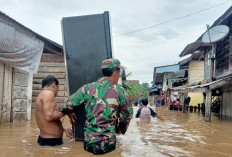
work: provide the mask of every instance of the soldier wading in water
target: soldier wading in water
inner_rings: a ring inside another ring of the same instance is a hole
[[[95,82],[84,85],[73,94],[68,99],[62,110],[63,113],[68,114],[71,122],[75,122],[75,114],[69,114],[74,112],[74,108],[84,103],[86,114],[86,118],[84,136],[84,149],[94,154],[104,154],[115,150],[116,144],[116,131],[123,134],[126,132],[127,128],[132,117],[133,111],[131,102],[129,101],[129,97],[123,87],[117,84],[120,76],[120,69],[122,68],[119,60],[115,59],[107,59],[102,62],[102,69],[103,77]],[[119,119],[118,125],[116,129],[116,121]]]

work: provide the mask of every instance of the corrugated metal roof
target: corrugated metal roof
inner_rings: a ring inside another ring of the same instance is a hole
[[[201,51],[197,53],[192,53],[194,54],[189,57],[178,62],[179,65],[180,63],[180,66],[185,65],[183,64],[188,64],[190,61],[195,60],[200,60],[202,56],[203,57],[204,57],[204,53],[205,52]]]
[[[179,64],[173,64],[175,65],[170,65],[158,67],[156,67],[156,73],[172,72],[179,71],[180,64],[179,66]]]
[[[211,46],[210,44],[206,44],[202,43],[201,39],[202,37],[202,36],[199,38],[194,42],[187,45],[184,49],[179,56],[181,57],[185,56],[189,54],[191,54],[197,51],[202,51],[205,46]]]
[[[232,78],[232,75],[231,75],[229,76],[228,76],[224,78],[219,79],[205,84],[192,86],[189,87],[185,86],[181,86],[173,88],[170,89],[172,90],[178,90],[191,89],[200,88],[207,87],[211,85],[219,82],[225,80]]]

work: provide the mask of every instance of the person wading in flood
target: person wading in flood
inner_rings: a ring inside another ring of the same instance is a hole
[[[36,104],[36,121],[38,126],[40,130],[40,134],[38,138],[38,144],[42,146],[52,146],[59,145],[63,144],[62,138],[63,134],[63,131],[65,131],[66,135],[71,138],[72,136],[72,130],[69,128],[63,127],[60,118],[64,116],[64,113],[58,111],[57,105],[55,101],[55,97],[57,96],[59,89],[59,82],[54,76],[50,75],[46,77],[45,77],[42,82],[42,90],[37,97],[35,102]]]
[[[133,111],[132,105],[126,92],[122,86],[118,85],[118,81],[120,76],[120,69],[122,68],[119,60],[115,59],[107,59],[102,62],[102,69],[103,77],[99,79],[95,82],[84,85],[68,98],[66,105],[64,105],[62,112],[67,113],[69,116],[71,122],[75,122],[75,114],[69,114],[74,112],[74,108],[81,105],[83,103],[86,113],[86,118],[84,136],[84,149],[94,154],[104,154],[115,150],[116,144],[116,122],[119,117],[118,129],[123,135],[126,131],[132,117]]]
[[[156,117],[161,120],[164,121],[162,117],[158,116],[150,107],[147,107],[148,103],[148,99],[147,98],[143,98],[141,102],[142,103],[142,107],[137,111],[136,118],[140,118],[140,121],[143,122],[150,122],[151,120],[151,116],[154,117]]]

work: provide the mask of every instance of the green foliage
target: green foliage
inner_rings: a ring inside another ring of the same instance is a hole
[[[149,90],[149,88],[150,88],[148,83],[144,83],[140,86],[143,86],[141,87],[147,90]]]
[[[145,97],[147,96],[147,92],[149,89],[149,85],[148,83],[144,83],[141,85],[134,83],[130,83],[126,81],[124,81],[123,84],[124,84],[130,88],[130,89],[127,90],[127,92],[131,99],[137,98],[135,99],[137,99],[142,95],[146,96]]]
[[[149,83],[144,83],[141,85],[136,83],[126,82],[128,81],[123,81],[123,85],[124,84],[130,88],[131,89],[127,89],[127,92],[131,99],[137,98],[135,99],[137,99],[142,95],[146,96],[145,97],[147,96],[147,92],[149,89]],[[126,78],[133,76],[133,73],[131,72],[127,72],[126,74]]]

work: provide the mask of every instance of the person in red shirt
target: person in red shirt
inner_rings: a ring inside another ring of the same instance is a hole
[[[180,101],[179,103],[179,99],[178,98],[174,105],[179,106],[181,106]]]

